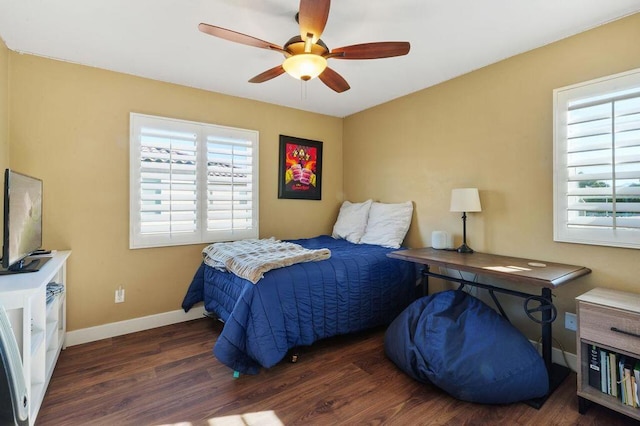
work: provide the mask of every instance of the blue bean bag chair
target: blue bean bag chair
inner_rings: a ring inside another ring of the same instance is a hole
[[[543,360],[529,340],[500,315],[480,300],[462,291],[453,290],[438,293],[418,299],[405,309],[390,325],[385,334],[385,353],[403,371],[418,381],[434,384],[458,399],[477,403],[502,404],[542,397],[548,393],[548,376]]]

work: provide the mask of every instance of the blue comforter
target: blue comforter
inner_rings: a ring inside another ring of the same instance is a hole
[[[197,302],[204,301],[205,309],[216,314],[225,324],[213,350],[218,359],[233,370],[248,374],[257,374],[261,367],[271,367],[283,359],[289,349],[310,344],[326,337],[350,333],[389,323],[413,301],[415,293],[415,268],[412,263],[388,258],[386,254],[394,250],[375,245],[353,244],[345,240],[336,240],[328,235],[314,238],[291,241],[310,249],[327,248],[331,249],[331,258],[323,261],[302,263],[270,271],[255,285],[231,273],[219,271],[203,264],[198,269],[181,305],[186,312]]]

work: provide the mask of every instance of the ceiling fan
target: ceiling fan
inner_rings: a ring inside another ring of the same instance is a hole
[[[293,37],[286,42],[283,47],[242,33],[204,23],[200,23],[198,27],[201,32],[237,43],[280,52],[286,57],[282,64],[261,73],[248,81],[252,83],[261,83],[272,79],[286,72],[295,78],[305,81],[318,77],[326,86],[339,93],[349,90],[350,86],[342,76],[327,66],[327,59],[346,59],[353,60],[385,58],[406,55],[410,49],[410,42],[377,42],[360,44],[342,47],[330,50],[320,38],[327,22],[331,0],[300,0],[299,12],[296,17],[300,27],[300,34]]]

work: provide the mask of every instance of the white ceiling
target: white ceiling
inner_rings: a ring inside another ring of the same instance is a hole
[[[353,61],[330,59],[328,64],[349,82],[351,90],[336,94],[317,79],[303,83],[285,74],[261,84],[247,83],[250,78],[281,63],[284,58],[279,53],[226,41],[198,32],[197,25],[201,22],[223,27],[282,46],[291,37],[298,34],[298,26],[294,19],[299,0],[0,0],[0,36],[11,50],[62,60],[334,116],[343,117],[430,86],[498,61],[640,11],[640,0],[400,0],[386,1],[342,0],[333,2],[322,39],[331,49],[352,44],[381,41],[410,41],[412,50],[406,57]]]

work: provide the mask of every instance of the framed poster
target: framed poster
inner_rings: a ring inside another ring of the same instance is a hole
[[[322,167],[322,142],[283,135],[280,135],[279,153],[278,198],[291,199],[321,200]]]

